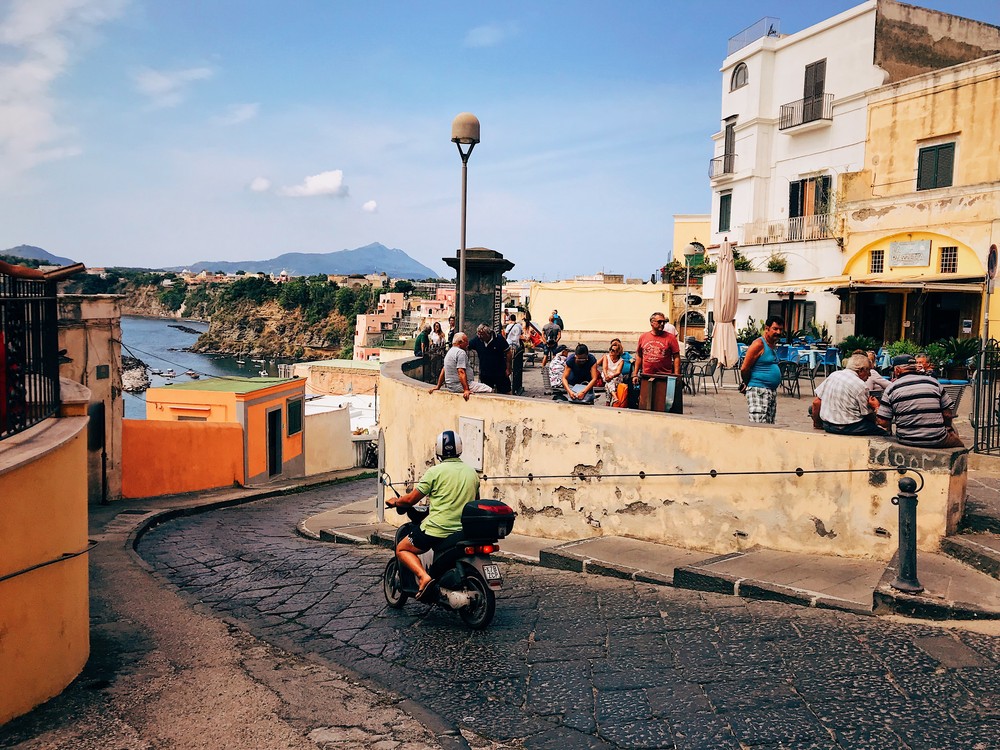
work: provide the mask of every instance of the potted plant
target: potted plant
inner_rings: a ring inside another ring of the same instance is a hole
[[[844,340],[837,344],[841,357],[848,357],[854,350],[870,351],[874,351],[879,348],[879,344],[874,338],[867,336],[853,334],[846,337]]]
[[[961,380],[968,380],[969,372],[969,361],[979,354],[980,340],[976,338],[960,339],[956,337],[946,338],[941,342],[945,358],[944,364],[948,379]]]
[[[776,273],[785,273],[787,266],[787,260],[785,256],[777,252],[772,252],[772,254],[767,258],[766,265],[768,271]]]
[[[940,341],[929,343],[925,349],[929,360],[936,370],[939,370],[943,365],[947,357],[944,346]]]
[[[890,358],[906,354],[915,355],[921,351],[921,347],[912,341],[903,339],[891,343],[886,346],[886,352]]]

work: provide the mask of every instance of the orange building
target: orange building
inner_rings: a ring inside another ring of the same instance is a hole
[[[169,386],[149,389],[146,394],[148,422],[176,421],[191,422],[236,423],[242,427],[243,441],[243,484],[256,484],[279,478],[303,476],[305,468],[304,433],[304,379],[254,378],[229,377],[178,383]]]

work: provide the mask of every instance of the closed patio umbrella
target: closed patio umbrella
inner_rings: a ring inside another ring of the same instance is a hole
[[[739,361],[735,324],[735,317],[738,301],[738,287],[732,249],[727,237],[721,244],[717,264],[717,280],[713,305],[715,323],[711,348],[711,356],[717,358],[721,367],[731,368]]]

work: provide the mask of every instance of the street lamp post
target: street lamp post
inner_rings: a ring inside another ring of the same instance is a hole
[[[462,186],[460,242],[459,257],[458,292],[456,297],[458,326],[458,331],[464,331],[466,307],[466,232],[467,182],[467,163],[475,145],[480,142],[480,124],[478,119],[470,113],[460,113],[452,122],[452,141],[456,144],[462,160]],[[463,150],[463,146],[467,146],[467,150]]]
[[[682,250],[685,260],[686,277],[685,290],[684,319],[683,332],[684,344],[687,345],[688,315],[688,309],[690,294],[690,259],[701,252],[700,249],[693,244],[688,244]]]

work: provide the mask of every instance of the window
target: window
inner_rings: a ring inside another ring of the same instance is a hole
[[[733,72],[731,79],[731,92],[748,84],[748,69],[746,63],[741,63],[736,66]]]
[[[923,190],[951,186],[953,182],[955,143],[951,142],[919,149],[918,159],[917,190]]]
[[[816,321],[816,302],[798,299],[792,300],[772,300],[768,301],[767,317],[780,316],[785,319],[785,330],[794,332],[808,327]]]
[[[884,269],[884,259],[885,249],[878,249],[870,251],[870,262],[869,273],[875,274],[876,273],[883,273]]]
[[[301,399],[296,399],[287,401],[287,421],[288,435],[291,436],[297,434],[302,431],[302,417],[303,403]]]
[[[957,247],[942,247],[941,250],[940,273],[957,273]]]
[[[723,232],[730,231],[731,221],[731,213],[732,193],[725,193],[720,195],[719,210],[719,218],[718,231]]]
[[[821,119],[823,115],[823,104],[825,89],[825,76],[826,60],[824,59],[805,66],[803,97],[803,113],[802,122],[806,123]]]
[[[819,239],[830,236],[829,217],[831,206],[831,177],[826,175],[789,182],[789,217],[788,240],[802,240]]]

